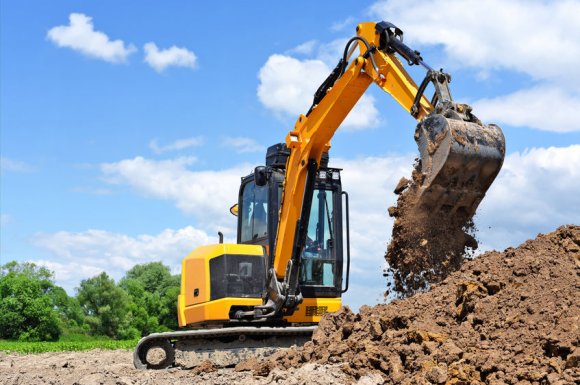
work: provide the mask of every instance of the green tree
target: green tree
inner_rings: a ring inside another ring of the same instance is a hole
[[[119,283],[128,293],[130,300],[129,310],[130,312],[130,319],[128,323],[138,331],[140,335],[145,335],[159,331],[159,320],[155,313],[150,311],[148,306],[150,294],[145,291],[141,282],[135,279],[124,279]]]
[[[142,283],[144,290],[151,293],[161,290],[171,286],[179,286],[180,282],[178,276],[171,275],[170,268],[161,262],[151,262],[151,263],[136,265],[127,272],[124,278],[127,279],[134,279]]]
[[[115,284],[114,280],[109,277],[104,271],[98,276],[81,281],[80,286],[77,290],[77,299],[83,311],[86,316],[85,320],[90,327],[92,333],[98,335],[104,335],[115,338],[131,338],[135,337],[136,331],[128,330],[128,324],[129,298],[125,290]]]
[[[158,331],[175,330],[177,326],[176,301],[180,290],[180,276],[172,275],[169,268],[160,262],[153,262],[146,264],[136,265],[126,273],[125,277],[120,282],[120,286],[126,290],[131,300],[132,325],[143,335]]]
[[[69,296],[64,289],[55,285],[50,294],[54,305],[61,319],[66,325],[72,327],[84,325],[84,314],[77,299]]]
[[[18,263],[14,261],[2,266],[0,270],[0,338],[34,341],[57,340],[61,333],[59,326],[59,310],[55,303],[53,294],[57,288],[54,284],[52,272],[45,268],[31,263]]]

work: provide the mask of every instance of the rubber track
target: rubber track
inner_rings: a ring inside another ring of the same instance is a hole
[[[227,337],[238,337],[242,335],[249,336],[254,335],[265,336],[269,337],[280,336],[312,335],[318,326],[280,327],[244,327],[236,327],[215,329],[195,330],[157,333],[153,333],[140,339],[133,353],[134,366],[139,369],[146,369],[148,365],[139,358],[144,356],[142,350],[147,348],[155,342],[170,341],[172,345],[181,340],[204,339]]]

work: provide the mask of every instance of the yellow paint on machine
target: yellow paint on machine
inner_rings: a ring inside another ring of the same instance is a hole
[[[337,311],[341,306],[341,298],[304,298],[304,300],[297,308],[293,315],[284,317],[285,320],[292,323],[318,323],[324,314]]]
[[[210,302],[210,273],[209,260],[227,254],[246,255],[264,258],[265,254],[264,247],[257,245],[233,244],[214,244],[199,247],[185,257],[182,263],[181,292],[178,298],[178,319],[180,327],[206,321],[229,321],[229,311],[232,304],[240,306],[255,306],[261,304],[261,298],[237,298],[232,302],[233,298],[224,298]]]
[[[187,306],[182,302],[184,297],[180,295],[178,301],[179,305],[179,323],[180,327],[197,323],[221,321],[227,322],[230,320],[229,311],[232,306],[258,306],[262,304],[261,298],[240,298],[228,297],[191,306]],[[341,305],[341,298],[305,298],[303,303],[299,305],[293,315],[284,317],[285,320],[291,323],[318,323],[324,314],[337,311]]]
[[[186,257],[182,263],[181,292],[178,298],[178,319],[180,327],[208,322],[230,322],[230,310],[232,306],[252,307],[262,305],[262,298],[247,298],[227,297],[214,300],[210,300],[210,260],[223,255],[243,255],[254,256],[258,258],[265,258],[265,251],[264,246],[239,244],[216,244],[199,247]],[[291,316],[284,317],[289,323],[318,323],[323,315],[329,312],[337,311],[341,305],[341,298],[305,298],[303,302]]]
[[[217,322],[222,321],[225,323],[230,321],[229,313],[232,306],[257,306],[262,304],[261,298],[244,298],[228,297],[190,306],[186,306],[181,301],[182,296],[180,295],[178,300],[179,314],[179,327],[206,322]]]

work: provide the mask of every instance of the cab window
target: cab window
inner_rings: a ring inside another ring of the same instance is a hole
[[[331,190],[319,189],[315,189],[313,197],[307,235],[306,244],[302,254],[302,264],[300,282],[301,284],[311,286],[322,286],[333,287],[335,278],[336,266],[336,254],[334,250],[334,219],[332,215],[333,211],[333,193]]]
[[[267,186],[260,187],[255,185],[253,181],[245,185],[242,195],[241,232],[241,243],[250,242],[256,239],[265,237],[267,235],[268,205],[268,190]]]

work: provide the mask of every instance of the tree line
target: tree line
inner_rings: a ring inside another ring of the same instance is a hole
[[[73,297],[69,296],[63,288],[56,285],[54,279],[54,273],[45,267],[27,262],[22,263],[10,262],[0,267],[0,339],[12,339],[24,341],[56,341],[63,335],[87,334],[94,336],[105,336],[116,339],[135,339],[153,332],[173,330],[177,329],[176,301],[180,290],[180,275],[171,275],[170,268],[159,262],[137,265],[128,271],[122,279],[116,282],[104,272],[91,278],[82,280]]]

